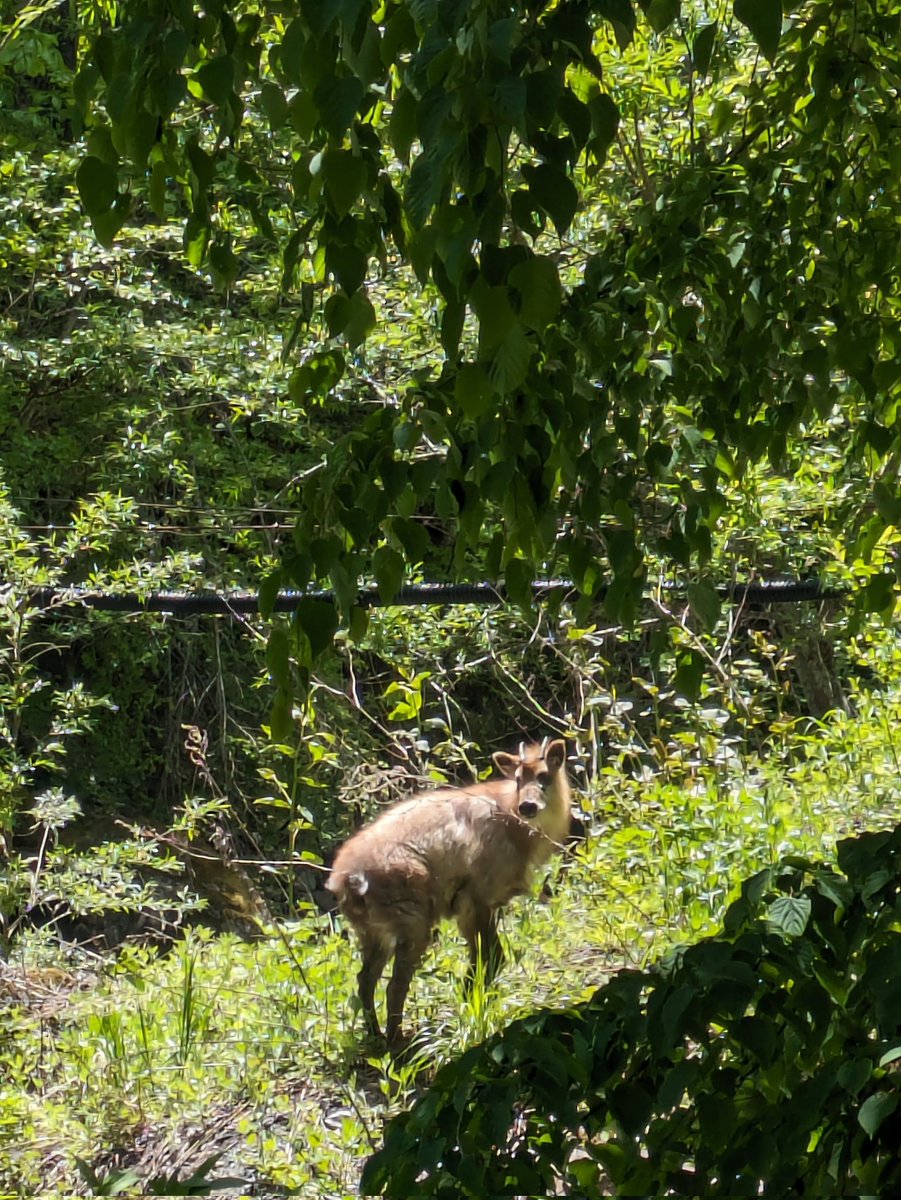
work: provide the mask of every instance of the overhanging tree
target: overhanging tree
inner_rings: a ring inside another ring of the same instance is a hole
[[[843,428],[848,564],[876,562],[863,596],[872,609],[890,605],[895,574],[884,564],[901,508],[895,483],[898,460],[898,100],[901,5],[873,0],[809,0],[784,10],[779,1],[571,0],[511,4],[490,0],[330,0],[194,5],[186,0],[127,0],[86,9],[74,100],[88,148],[76,177],[85,210],[105,243],[129,220],[183,216],[187,258],[225,288],[237,279],[248,221],[278,256],[285,290],[299,295],[301,315],[286,339],[291,398],[300,405],[334,389],[381,319],[373,300],[380,271],[399,258],[437,298],[441,364],[345,435],[303,490],[293,549],[269,587],[329,582],[349,615],[360,576],[373,574],[387,596],[426,555],[419,513],[434,511],[453,533],[453,575],[502,577],[513,600],[527,605],[530,581],[542,569],[566,573],[588,597],[608,580],[605,604],[617,618],[633,614],[651,551],[694,575],[698,614],[711,620],[714,594],[704,581],[728,486],[756,461],[782,462],[788,445],[824,418]],[[314,643],[329,629],[308,612]]]

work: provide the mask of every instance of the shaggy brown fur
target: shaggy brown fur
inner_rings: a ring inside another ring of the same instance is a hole
[[[441,788],[396,804],[350,838],[338,851],[326,886],[337,896],[342,914],[356,931],[362,950],[362,966],[358,976],[359,995],[369,1030],[379,1035],[374,999],[375,988],[391,956],[395,959],[387,992],[387,1039],[394,1044],[401,1040],[403,1010],[411,979],[440,920],[454,918],[467,941],[473,970],[480,960],[490,979],[503,960],[497,932],[497,913],[514,896],[528,892],[533,869],[546,861],[567,837],[570,821],[570,791],[565,769],[565,742],[548,741],[521,747],[518,755],[495,753],[494,762],[505,778],[458,788]]]

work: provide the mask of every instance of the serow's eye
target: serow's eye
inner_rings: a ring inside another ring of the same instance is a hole
[[[545,770],[537,773],[536,777],[536,781],[541,788],[545,788],[548,787],[551,781],[551,773]]]

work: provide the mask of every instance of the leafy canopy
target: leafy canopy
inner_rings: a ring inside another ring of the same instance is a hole
[[[887,608],[893,581],[889,554],[900,512],[896,488],[898,396],[899,146],[895,127],[901,4],[872,0],[807,0],[784,12],[778,0],[694,1],[311,0],[195,5],[185,0],[126,0],[92,6],[73,89],[86,146],[76,179],[85,212],[106,244],[128,220],[181,219],[187,259],[228,289],[253,253],[277,258],[284,290],[299,298],[297,325],[285,338],[292,403],[314,404],[337,387],[380,329],[378,276],[406,268],[435,301],[435,362],[343,436],[303,490],[293,546],[273,584],[327,582],[349,614],[361,575],[373,574],[386,597],[429,555],[423,516],[447,529],[449,575],[503,577],[513,601],[528,605],[530,580],[541,570],[568,574],[588,597],[609,579],[606,605],[621,620],[633,615],[651,553],[702,577],[694,598],[709,613],[712,593],[704,581],[718,518],[749,462],[782,463],[788,447],[827,421],[842,450],[848,568],[876,564],[863,598],[870,608]]]

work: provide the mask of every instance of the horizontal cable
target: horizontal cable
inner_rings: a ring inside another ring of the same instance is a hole
[[[260,606],[258,593],[218,593],[159,592],[142,595],[134,593],[110,593],[78,588],[46,588],[27,589],[22,598],[38,608],[78,605],[102,611],[125,613],[158,612],[178,614],[235,614],[258,613]],[[425,583],[402,587],[391,600],[385,601],[373,585],[358,592],[357,604],[365,608],[397,606],[486,605],[507,603],[508,595],[504,586],[485,583],[458,584],[450,583]],[[722,585],[715,590],[720,597],[733,603],[779,603],[821,601],[844,598],[850,589],[824,585],[816,580],[773,580],[746,584]],[[279,591],[272,606],[274,612],[292,612],[303,599],[335,604],[335,595],[331,590]],[[531,590],[534,600],[578,599],[579,593],[571,582],[563,580],[533,582]],[[683,595],[686,586],[676,583],[662,584],[664,592]],[[606,587],[595,593],[595,599],[603,599]],[[0,589],[9,595],[14,589]]]

